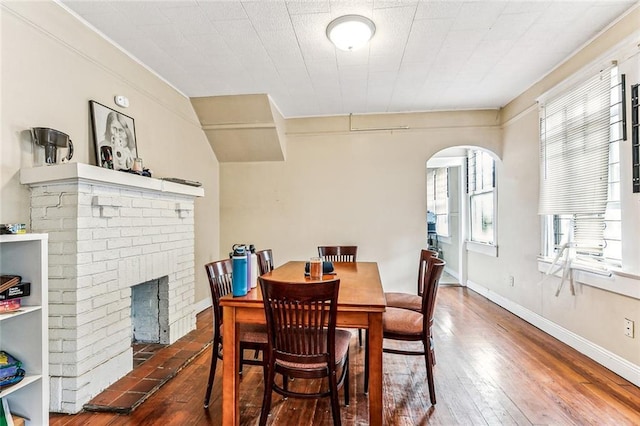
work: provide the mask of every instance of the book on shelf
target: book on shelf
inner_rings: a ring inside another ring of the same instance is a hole
[[[19,310],[21,306],[21,299],[19,298],[14,298],[16,299],[0,300],[0,314],[13,312]]]
[[[0,351],[0,381],[10,376],[15,376],[22,365],[22,362],[7,352],[5,351]]]
[[[14,286],[21,283],[21,276],[15,275],[0,275],[0,293],[5,291]]]
[[[16,285],[15,285],[0,293],[0,301],[24,297],[25,296],[29,296],[30,294],[31,283],[27,282],[22,282]]]
[[[0,351],[0,390],[19,382],[24,378],[25,372],[22,368],[22,362],[10,354],[4,351]]]

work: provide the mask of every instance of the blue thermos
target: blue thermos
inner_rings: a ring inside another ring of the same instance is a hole
[[[232,262],[232,293],[234,297],[246,295],[248,291],[247,286],[247,278],[248,266],[247,251],[244,245],[233,245]]]

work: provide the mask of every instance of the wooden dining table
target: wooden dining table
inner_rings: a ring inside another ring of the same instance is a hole
[[[358,262],[344,263],[334,262],[334,274],[324,274],[323,280],[340,278],[337,325],[344,328],[366,328],[369,332],[369,424],[375,426],[382,425],[383,412],[382,381],[382,315],[386,308],[386,302],[377,264],[373,262]],[[223,309],[223,359],[222,425],[239,425],[239,356],[238,323],[265,323],[264,307],[260,288],[256,287],[245,296],[235,297],[229,294],[221,298],[220,303]],[[291,261],[264,275],[274,280],[292,282],[303,282],[311,280],[304,275],[305,261]]]

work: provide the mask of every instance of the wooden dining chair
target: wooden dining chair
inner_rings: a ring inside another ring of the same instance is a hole
[[[318,246],[318,254],[324,261],[339,262],[357,262],[357,254],[358,246]],[[358,329],[358,337],[359,345],[362,346],[362,329]]]
[[[434,344],[432,336],[432,326],[439,280],[442,274],[446,262],[439,259],[432,266],[429,272],[424,274],[424,284],[422,298],[422,308],[420,312],[400,308],[388,307],[383,314],[383,339],[412,342],[422,342],[423,350],[398,349],[383,347],[383,352],[388,353],[415,356],[424,356],[425,360],[430,400],[432,405],[436,404],[435,386],[433,372],[433,368],[435,364],[435,357]],[[365,391],[368,391],[368,351],[369,345],[367,340],[365,360]],[[421,264],[430,261],[421,259]]]
[[[402,308],[420,312],[422,308],[422,297],[425,280],[425,274],[428,274],[432,266],[438,259],[438,253],[435,251],[426,249],[422,249],[420,255],[416,295],[415,294],[400,292],[385,292],[387,307]]]
[[[272,249],[265,249],[256,252],[258,263],[259,274],[262,275],[273,270],[274,268]]]
[[[220,301],[221,297],[232,292],[232,259],[225,259],[218,261],[212,262],[205,265],[209,283],[212,299],[213,318],[214,322],[213,326],[214,334],[213,338],[211,362],[209,377],[204,402],[204,408],[208,408],[218,359],[222,359],[222,336],[223,316]],[[246,324],[242,323],[240,326],[239,336],[240,346],[240,371],[241,373],[243,364],[260,365],[264,365],[264,361],[257,358],[258,351],[262,351],[264,360],[264,351],[267,347],[267,334],[265,325],[255,324]],[[254,358],[244,358],[243,353],[245,349],[257,351]]]
[[[318,253],[321,258],[325,261],[338,262],[356,262],[358,246],[318,246]]]
[[[336,329],[337,303],[340,279],[318,282],[286,282],[274,281],[264,277],[259,277],[263,298],[268,335],[268,348],[265,353],[266,367],[263,403],[260,419],[260,425],[265,425],[271,408],[272,391],[287,397],[310,398],[330,397],[334,425],[341,425],[338,397],[338,390],[344,386],[345,405],[349,406],[349,344],[352,336],[348,330]],[[323,387],[316,392],[293,391],[289,389],[287,377],[306,379],[328,378],[328,388]],[[275,373],[283,374],[283,385],[279,386],[275,381]],[[337,370],[342,370],[338,380]]]

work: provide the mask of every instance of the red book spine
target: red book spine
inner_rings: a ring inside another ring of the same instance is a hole
[[[0,301],[0,314],[3,313],[12,312],[18,310],[21,306],[21,300],[22,299],[18,298],[16,299],[12,299],[4,300]]]

